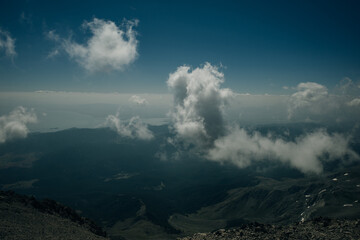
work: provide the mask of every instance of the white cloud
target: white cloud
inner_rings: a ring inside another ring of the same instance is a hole
[[[117,115],[109,115],[106,120],[105,125],[116,131],[120,136],[128,137],[133,139],[150,140],[154,137],[151,131],[148,129],[147,124],[143,123],[141,119],[137,116],[132,118],[126,123],[120,120],[119,116],[119,112]]]
[[[330,161],[348,155],[354,158],[358,158],[355,152],[348,148],[349,139],[339,134],[330,135],[323,130],[318,130],[312,133],[300,136],[293,141],[286,141],[280,138],[272,138],[268,136],[262,136],[258,131],[250,134],[243,129],[236,127],[231,129],[230,134],[216,140],[214,144],[214,148],[210,149],[208,153],[207,158],[214,161],[225,162],[230,162],[242,168],[248,166],[254,161],[279,161],[297,169],[305,173],[321,173],[323,169],[322,161]]]
[[[26,137],[28,133],[28,129],[26,125],[29,123],[33,123],[37,122],[37,117],[33,110],[28,111],[26,108],[20,106],[15,109],[7,115],[3,116],[0,117],[0,143],[3,143],[9,140],[15,139],[18,138],[24,138]]]
[[[124,21],[125,30],[120,29],[114,22],[95,18],[90,22],[84,21],[83,28],[89,29],[92,35],[85,44],[80,44],[70,39],[61,39],[54,31],[50,31],[47,35],[48,38],[61,44],[59,48],[63,50],[68,54],[70,58],[74,60],[85,69],[91,72],[115,70],[122,70],[136,59],[138,55],[137,46],[138,48],[138,41],[136,37],[137,32],[133,28],[138,25],[138,20],[130,21]],[[48,55],[53,55],[57,49],[55,49]]]
[[[249,133],[241,127],[229,127],[225,120],[224,109],[230,99],[238,105],[240,100],[246,98],[251,101],[250,105],[257,105],[260,100],[263,104],[264,97],[259,100],[259,96],[246,96],[235,94],[229,89],[221,89],[220,84],[224,82],[224,74],[207,62],[202,68],[197,68],[192,71],[186,66],[179,67],[175,72],[170,74],[167,84],[173,92],[174,98],[174,109],[171,114],[173,122],[172,127],[176,134],[176,138],[168,140],[168,144],[178,148],[177,155],[195,150],[195,153],[213,161],[224,162],[230,162],[239,167],[245,167],[254,162],[265,161],[278,161],[305,172],[320,173],[323,169],[322,161],[331,161],[345,156],[354,159],[359,158],[349,147],[349,138],[339,134],[329,134],[324,130],[319,130],[299,136],[293,141],[287,141],[280,137],[264,136],[257,132]],[[299,84],[296,92],[290,98],[286,97],[289,101],[288,112],[290,117],[296,117],[299,112],[303,113],[306,108],[304,116],[308,117],[308,113],[317,114],[327,110],[325,105],[331,103],[329,109],[335,106],[329,99],[327,88],[319,84],[307,82]],[[282,104],[283,98],[275,99],[271,96],[266,96],[267,100],[276,101]],[[158,158],[167,158],[167,154],[162,151]],[[274,107],[272,103],[268,107]],[[187,148],[184,152],[183,146]]]
[[[219,72],[218,69],[207,62],[202,68],[196,68],[190,72],[190,67],[186,66],[179,67],[175,72],[170,74],[167,83],[169,87],[173,92],[174,96],[174,109],[172,113],[173,127],[180,138],[186,142],[191,143],[205,145],[211,144],[212,141],[220,136],[224,133],[224,128],[223,109],[229,99],[233,94],[231,90],[227,89],[221,89],[220,84],[224,82],[224,77],[223,73]]]
[[[8,57],[12,58],[16,56],[17,54],[15,50],[15,39],[11,37],[11,35],[7,32],[0,29],[0,52],[4,51],[5,55]]]
[[[322,85],[313,82],[301,83],[297,86],[297,92],[290,96],[288,103],[288,120],[295,121],[308,121],[321,123],[350,122],[359,121],[360,114],[359,109],[352,108],[359,105],[360,105],[359,94],[360,96],[360,89],[350,78],[343,78],[340,82],[330,93],[326,87]]]
[[[291,95],[288,106],[288,119],[296,119],[300,118],[302,119],[307,119],[315,115],[321,115],[327,112],[330,108],[334,107],[335,102],[331,102],[331,100],[329,97],[328,91],[326,87],[317,83],[311,82],[304,83],[300,83],[297,87],[297,92]]]
[[[138,105],[147,105],[148,103],[148,101],[144,98],[137,95],[134,95],[130,97],[129,100],[129,101],[134,103]]]
[[[352,99],[349,103],[348,101],[347,105],[352,107],[359,106],[360,106],[360,98],[354,98],[356,99]]]

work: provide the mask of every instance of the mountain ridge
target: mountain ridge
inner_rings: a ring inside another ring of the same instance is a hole
[[[176,239],[179,240],[252,240],[278,240],[282,239],[295,240],[327,240],[360,239],[360,220],[336,219],[324,218],[320,217],[300,223],[291,224],[286,226],[267,224],[261,224],[256,222],[242,225],[241,227],[229,229],[221,229],[207,233],[197,233],[191,236]]]

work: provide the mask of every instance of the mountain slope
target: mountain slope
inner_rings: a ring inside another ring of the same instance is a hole
[[[259,177],[259,185],[230,190],[227,197],[222,201],[216,204],[202,208],[195,213],[186,215],[176,214],[172,215],[168,220],[173,227],[189,234],[196,232],[212,231],[217,229],[238,226],[243,223],[249,222],[274,223],[282,224],[303,222],[317,217],[346,218],[354,219],[360,217],[360,167],[355,167],[349,172],[341,172],[324,176],[316,176],[299,179],[291,179],[277,180]]]
[[[18,195],[12,192],[6,192],[0,191],[0,239],[5,240],[16,240],[45,239],[58,240],[56,239],[79,240],[85,239],[92,240],[105,240],[105,233],[91,221],[76,214],[75,211],[67,207],[61,205],[51,200],[47,200],[39,201],[34,198]]]

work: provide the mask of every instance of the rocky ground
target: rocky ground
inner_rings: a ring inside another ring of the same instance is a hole
[[[104,232],[90,220],[80,216],[73,210],[52,200],[38,200],[34,198],[16,194],[10,191],[0,191],[0,240],[22,240],[43,239],[56,240],[60,239],[73,240],[98,240],[107,239]],[[181,238],[177,240],[267,240],[298,239],[304,240],[308,239],[315,240],[360,240],[360,220],[334,219],[320,217],[309,221],[287,225],[278,225],[254,223],[246,224],[240,227],[228,229],[222,229],[209,233],[197,233],[192,236]]]
[[[90,220],[79,216],[75,211],[52,200],[44,200],[40,201],[34,198],[16,194],[10,191],[0,191],[0,240],[28,240],[37,239],[48,240],[46,239],[57,240],[63,239],[70,240],[81,240],[85,239],[90,240],[98,240],[107,239],[104,232]]]
[[[239,228],[227,229],[229,230],[221,229],[211,233],[197,233],[192,236],[178,239],[179,240],[254,240],[279,240],[286,239],[290,240],[294,239],[303,240],[309,239],[314,240],[360,240],[360,220],[334,220],[327,218],[318,218],[313,220],[286,226],[279,226],[275,225],[254,223],[245,225]]]

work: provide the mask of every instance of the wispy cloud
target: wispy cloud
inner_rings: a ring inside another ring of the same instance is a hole
[[[37,121],[37,117],[33,110],[28,110],[25,108],[20,106],[15,109],[7,115],[3,116],[0,117],[0,143],[3,143],[9,140],[15,139],[18,138],[24,138],[27,136],[28,132],[27,124],[30,123],[36,123]]]
[[[89,29],[92,35],[85,44],[81,44],[74,41],[70,38],[66,39],[60,37],[54,30],[47,33],[48,38],[58,43],[58,47],[49,53],[49,57],[57,55],[59,50],[63,50],[67,55],[81,66],[90,72],[117,70],[122,70],[136,59],[138,55],[138,41],[136,38],[137,32],[133,29],[138,25],[138,20],[128,21],[124,20],[122,26],[126,29],[122,29],[113,22],[95,18],[89,22],[85,21],[83,24],[83,29]]]
[[[29,25],[31,27],[33,26],[32,15],[30,14],[28,14],[24,12],[23,11],[20,15],[19,20],[20,23]]]
[[[145,105],[149,104],[147,100],[146,99],[142,97],[137,95],[134,95],[130,97],[129,100],[129,101],[138,105]]]
[[[6,31],[3,31],[0,27],[0,52],[4,52],[6,56],[12,59],[17,55],[16,51],[15,50],[15,39],[11,37],[10,33]]]
[[[48,54],[46,58],[49,59],[50,59],[54,58],[60,54],[60,53],[59,49],[55,49],[50,52]]]
[[[346,77],[342,79],[339,84],[336,85],[336,91],[339,94],[347,96],[360,96],[360,84],[358,83],[353,82],[353,80],[348,77]]]
[[[105,122],[105,126],[107,126],[116,131],[120,136],[132,138],[133,139],[150,140],[154,137],[152,132],[148,129],[147,124],[143,123],[139,116],[135,116],[137,117],[132,117],[129,121],[125,122],[120,119],[119,114],[118,112],[116,115],[109,115],[106,120]]]

